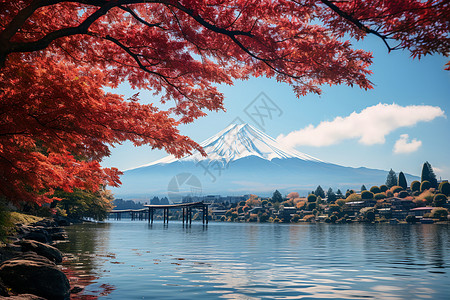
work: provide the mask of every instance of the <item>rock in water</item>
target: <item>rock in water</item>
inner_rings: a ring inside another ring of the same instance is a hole
[[[31,251],[36,253],[37,254],[45,257],[52,261],[57,263],[61,263],[62,261],[62,255],[60,251],[56,248],[52,246],[44,244],[40,242],[31,240],[23,240],[17,243],[21,245],[23,253],[24,252]]]
[[[23,294],[32,294],[49,299],[62,300],[70,298],[70,287],[69,282],[65,274],[57,268],[55,264],[46,258],[30,251],[23,255],[4,262],[0,265],[0,278],[7,287],[11,289],[14,293]]]

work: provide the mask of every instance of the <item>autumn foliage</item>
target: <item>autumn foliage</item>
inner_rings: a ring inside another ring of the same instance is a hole
[[[388,50],[400,48],[409,50],[414,57],[435,53],[447,55],[449,47],[448,28],[449,2],[408,0],[388,1],[263,1],[214,1],[186,0],[182,1],[96,0],[91,1],[19,0],[0,2],[0,196],[14,202],[29,201],[40,203],[52,201],[55,188],[70,192],[75,188],[95,190],[101,184],[119,185],[119,170],[100,167],[99,161],[109,154],[109,147],[129,139],[136,145],[146,144],[179,156],[201,149],[195,142],[179,133],[177,125],[192,121],[210,111],[223,109],[223,96],[216,88],[217,84],[232,84],[234,80],[258,76],[272,77],[292,85],[298,96],[311,92],[320,93],[320,85],[344,84],[369,89],[372,85],[367,77],[370,73],[371,53],[353,48],[347,37],[362,38],[368,34],[377,35],[387,46]],[[174,104],[164,112],[154,105],[140,104],[138,95],[126,97],[106,92],[105,88],[115,88],[125,81],[134,88],[153,90],[163,103]]]

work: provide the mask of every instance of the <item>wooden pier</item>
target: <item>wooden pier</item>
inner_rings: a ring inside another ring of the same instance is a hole
[[[192,224],[192,208],[202,209],[202,220],[203,224],[208,224],[208,206],[209,204],[201,202],[195,202],[193,203],[187,203],[164,205],[143,205],[148,208],[148,213],[149,217],[148,219],[149,223],[153,224],[154,215],[154,211],[158,209],[163,209],[163,223],[165,224],[169,222],[169,215],[170,209],[175,209],[182,208],[182,220],[183,224]]]
[[[170,209],[182,209],[182,224],[192,224],[192,209],[198,209],[202,211],[202,220],[203,224],[208,224],[208,206],[209,204],[201,202],[195,202],[193,203],[186,203],[163,205],[143,205],[147,208],[132,210],[134,209],[120,210],[114,210],[109,213],[116,215],[115,216],[115,220],[121,220],[123,213],[129,213],[131,216],[131,220],[148,220],[149,224],[153,224],[154,216],[154,212],[159,209],[163,209],[163,223],[168,225],[169,219],[169,215]]]

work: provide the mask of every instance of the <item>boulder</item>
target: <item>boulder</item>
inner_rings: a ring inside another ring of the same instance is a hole
[[[20,245],[23,252],[31,251],[36,253],[37,254],[45,257],[52,261],[57,263],[61,263],[62,261],[62,255],[60,251],[56,248],[52,246],[44,244],[40,242],[31,240],[23,240],[19,242],[16,244]]]
[[[68,239],[68,236],[63,232],[57,232],[52,234],[51,233],[51,238],[53,241],[57,241],[66,240]]]
[[[70,295],[70,287],[68,279],[64,273],[58,269],[54,263],[46,258],[33,252],[28,252],[23,255],[3,262],[0,266],[0,278],[3,282],[5,286],[9,288],[13,292],[19,294],[31,294],[50,299],[69,299]]]
[[[49,235],[46,231],[42,230],[38,231],[34,231],[24,235],[23,238],[29,240],[34,240],[43,243],[47,243],[51,241],[51,239]]]

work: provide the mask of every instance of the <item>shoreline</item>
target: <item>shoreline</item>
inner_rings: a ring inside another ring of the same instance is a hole
[[[20,223],[14,225],[14,234],[8,237],[8,242],[0,248],[0,297],[4,297],[14,299],[70,299],[72,295],[82,292],[83,288],[77,285],[71,286],[62,264],[65,256],[56,246],[59,243],[70,243],[64,227],[69,226],[75,223],[83,223],[83,221],[59,217],[51,218],[43,218],[39,221],[26,224]]]

